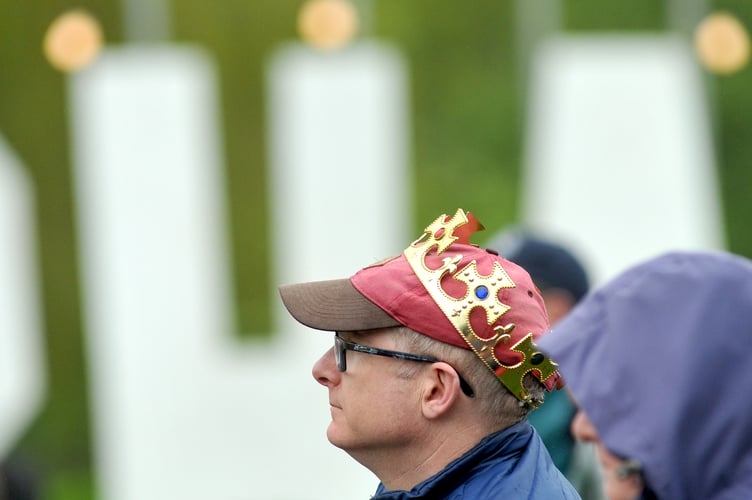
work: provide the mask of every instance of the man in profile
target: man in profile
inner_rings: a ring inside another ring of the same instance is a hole
[[[535,340],[549,328],[543,300],[524,268],[468,242],[471,234],[482,227],[472,215],[459,210],[451,217],[441,215],[400,255],[362,269],[348,279],[293,284],[279,287],[283,302],[294,319],[309,327],[334,332],[334,345],[313,365],[314,378],[328,389],[331,418],[326,437],[380,478],[375,499],[431,498],[436,499],[580,498],[555,466],[535,429],[525,420],[528,413],[543,402],[544,392],[560,385],[556,365],[536,348]]]

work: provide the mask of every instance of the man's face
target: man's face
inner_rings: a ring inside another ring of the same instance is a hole
[[[345,372],[339,372],[332,347],[313,366],[312,374],[317,381],[328,388],[331,417],[331,422],[327,430],[327,437],[332,444],[346,451],[359,461],[367,454],[389,453],[410,446],[411,440],[420,431],[419,418],[421,414],[420,403],[420,392],[414,379],[402,378],[398,376],[401,360],[346,350],[347,368]],[[340,337],[346,341],[384,349],[396,349],[391,329],[373,330],[367,334],[341,332]]]
[[[601,466],[605,496],[610,500],[632,500],[639,497],[643,489],[643,485],[639,475],[631,475],[627,477],[620,477],[617,471],[626,461],[614,455],[604,446],[593,424],[584,412],[580,409],[575,416],[571,425],[571,431],[574,437],[580,441],[593,443]]]

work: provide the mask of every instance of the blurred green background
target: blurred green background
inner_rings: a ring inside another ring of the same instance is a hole
[[[410,74],[414,224],[417,234],[428,221],[459,206],[473,210],[490,230],[516,221],[525,100],[515,44],[515,4],[511,1],[440,2],[425,0],[375,0],[370,3],[368,23],[370,34],[397,47],[407,58]],[[45,62],[41,43],[48,25],[60,14],[74,7],[84,7],[101,22],[108,44],[123,43],[122,4],[115,0],[3,0],[0,4],[0,130],[27,166],[35,184],[49,377],[48,397],[44,410],[21,441],[16,454],[39,466],[45,485],[45,500],[96,498],[92,482],[84,341],[78,271],[66,101],[66,77]],[[266,335],[270,330],[266,197],[265,63],[278,45],[296,39],[296,15],[303,2],[288,0],[172,0],[172,41],[203,45],[217,61],[221,89],[227,186],[239,335]],[[752,69],[748,66],[731,76],[707,76],[715,111],[718,168],[729,250],[752,258],[752,232],[748,221],[752,208],[752,168],[748,165],[752,152]],[[564,28],[568,31],[601,31],[660,32],[668,25],[665,3],[654,0],[603,3],[595,0],[562,1]],[[732,11],[747,27],[752,26],[752,3],[747,0],[709,1],[710,8]]]

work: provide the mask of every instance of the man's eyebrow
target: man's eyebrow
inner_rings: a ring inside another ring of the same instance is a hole
[[[354,338],[359,339],[367,338],[368,334],[373,332],[375,330],[352,330],[350,331],[341,331],[337,332],[341,337],[346,338]]]
[[[350,342],[354,342],[354,341],[353,337],[358,334],[356,333],[358,332],[348,331],[336,331],[335,334],[344,340]]]

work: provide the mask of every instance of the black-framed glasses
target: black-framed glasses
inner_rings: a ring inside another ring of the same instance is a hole
[[[436,358],[377,348],[356,343],[347,342],[335,333],[334,347],[335,361],[340,372],[345,372],[347,367],[346,358],[346,351],[349,350],[362,353],[383,356],[403,360],[431,363],[443,362]],[[461,389],[466,396],[470,397],[474,397],[474,392],[472,388],[456,369],[452,367],[458,374]]]

